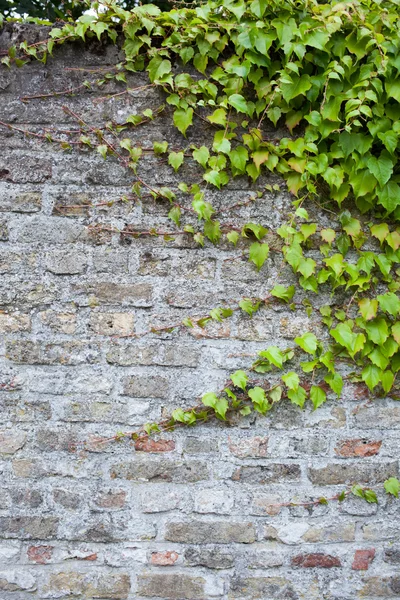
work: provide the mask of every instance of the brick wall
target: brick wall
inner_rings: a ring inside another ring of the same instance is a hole
[[[228,426],[212,424],[163,436],[163,442],[96,444],[93,440],[161,417],[177,406],[191,406],[202,393],[219,389],[233,370],[251,365],[253,353],[273,343],[285,348],[298,333],[320,330],[319,318],[277,306],[262,310],[251,319],[239,315],[206,329],[128,339],[119,336],[181,321],[185,316],[202,315],[222,302],[235,302],[243,296],[263,296],[275,284],[282,267],[278,253],[258,272],[225,245],[198,247],[184,234],[167,241],[157,238],[138,239],[92,228],[98,223],[114,229],[169,227],[166,204],[144,197],[141,203],[118,203],[93,209],[86,204],[112,201],[129,192],[132,176],[111,157],[105,161],[91,150],[65,152],[55,145],[1,128],[0,179],[0,420],[0,596],[2,600],[38,598],[165,599],[339,599],[400,597],[399,504],[379,493],[379,506],[357,499],[306,508],[272,506],[290,500],[304,501],[335,494],[354,481],[373,485],[397,473],[400,406],[386,399],[367,404],[363,388],[347,387],[343,402],[330,401],[316,412],[283,405],[267,418],[243,419]],[[0,119],[41,134],[47,126],[63,131],[77,125],[62,109],[65,104],[94,126],[110,119],[122,123],[128,115],[162,105],[162,94],[148,88],[106,101],[104,95],[123,90],[113,83],[78,95],[20,100],[27,96],[79,87],[92,73],[68,69],[112,66],[121,59],[116,47],[64,45],[45,66],[36,62],[17,70],[0,70]],[[290,209],[290,197],[278,193],[226,215],[226,222],[258,221],[275,229]],[[141,176],[155,186],[200,180],[200,170],[189,160],[176,176],[163,159],[148,155],[140,168]],[[184,141],[166,115],[147,126],[127,132],[132,141],[150,148],[153,141],[167,139],[171,147],[182,148]],[[208,191],[207,198],[219,209],[250,197],[248,181],[235,180],[221,192]],[[7,47],[11,39],[35,41],[46,33],[40,28],[7,25],[0,37],[0,47]],[[198,120],[187,143],[209,142],[213,132]],[[145,76],[131,75],[130,87],[144,85]],[[283,281],[295,283],[284,269]],[[83,452],[79,442],[90,440]]]

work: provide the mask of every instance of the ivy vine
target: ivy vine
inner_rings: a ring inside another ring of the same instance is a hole
[[[340,399],[344,381],[364,383],[373,399],[382,395],[399,399],[400,343],[400,168],[400,21],[398,0],[357,0],[320,3],[315,0],[209,0],[196,6],[163,12],[154,5],[139,6],[128,12],[111,0],[89,4],[91,11],[72,21],[50,29],[48,39],[30,45],[26,42],[10,48],[1,63],[21,67],[32,58],[45,62],[58,44],[94,38],[121,46],[125,58],[113,68],[79,87],[55,95],[78,93],[82,87],[101,87],[112,79],[126,86],[112,97],[133,93],[126,80],[131,72],[147,72],[149,85],[163,90],[166,104],[128,117],[123,125],[112,122],[94,128],[65,106],[79,127],[60,136],[50,129],[35,133],[1,121],[2,126],[59,144],[66,150],[88,146],[105,158],[112,156],[133,173],[131,195],[117,200],[126,203],[148,194],[168,204],[169,230],[123,230],[121,236],[159,236],[168,241],[180,232],[191,236],[197,244],[226,242],[241,251],[258,271],[273,253],[278,253],[295,274],[308,299],[296,303],[296,289],[277,282],[266,298],[242,298],[236,307],[218,306],[205,315],[139,334],[206,326],[209,322],[227,319],[238,310],[251,315],[272,302],[287,303],[292,310],[318,311],[328,334],[320,340],[312,331],[295,338],[292,348],[271,346],[260,352],[248,373],[239,369],[221,391],[205,393],[198,405],[189,409],[177,408],[168,420],[147,424],[135,432],[118,433],[113,439],[147,436],[216,418],[225,421],[234,412],[245,416],[253,411],[264,415],[284,399],[302,408],[310,401],[315,410],[332,395]],[[271,232],[260,223],[244,223],[239,229],[220,218],[223,213],[281,190],[279,185],[262,184],[262,174],[276,174],[294,196],[293,209],[286,224]],[[203,170],[202,181],[196,184],[180,183],[178,189],[188,201],[180,204],[176,190],[152,185],[139,176],[140,159],[150,152],[164,160],[178,173],[186,159],[194,160]],[[182,136],[181,147],[172,149],[167,141],[156,141],[151,148],[133,144],[127,133],[167,113]],[[208,188],[222,189],[235,177],[249,177],[256,192],[248,199],[218,211],[207,199]],[[211,145],[198,147],[185,141],[186,135],[198,120],[206,122],[213,133]],[[332,226],[323,228],[309,216],[314,205],[329,214]],[[387,493],[398,496],[400,484],[394,476],[383,484]],[[375,492],[355,485],[353,493],[375,503]],[[319,306],[313,299],[318,292],[329,293],[330,302]],[[269,131],[286,129],[287,137],[271,137]]]

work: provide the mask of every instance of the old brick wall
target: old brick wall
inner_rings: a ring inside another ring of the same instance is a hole
[[[182,234],[167,242],[158,238],[135,239],[93,229],[99,222],[108,227],[169,228],[166,204],[144,197],[142,202],[87,208],[87,203],[105,203],[129,192],[132,176],[112,158],[105,161],[91,150],[66,152],[40,139],[26,138],[1,126],[0,183],[0,396],[1,408],[0,455],[0,600],[23,600],[39,598],[166,599],[339,599],[400,597],[399,505],[379,493],[379,506],[356,499],[309,508],[270,506],[276,503],[334,495],[352,482],[374,484],[397,472],[400,406],[386,399],[367,404],[363,388],[347,388],[343,402],[331,400],[316,412],[283,405],[268,418],[244,419],[230,427],[213,424],[162,436],[165,442],[134,447],[132,442],[97,444],[89,440],[136,427],[179,406],[192,406],[201,393],[220,389],[231,371],[252,364],[251,354],[271,344],[290,345],[294,335],[321,328],[316,316],[290,312],[282,305],[262,310],[251,319],[239,315],[207,329],[129,339],[115,337],[205,313],[222,302],[235,302],[243,296],[265,296],[282,270],[278,253],[258,272],[224,245],[198,247]],[[148,88],[106,101],[105,94],[123,90],[113,83],[94,91],[26,100],[20,98],[75,88],[94,74],[70,68],[112,67],[121,58],[116,47],[94,45],[64,45],[45,66],[39,63],[0,72],[0,120],[42,134],[45,127],[76,128],[76,122],[63,111],[64,104],[96,127],[108,120],[123,122],[128,115],[163,104],[162,94]],[[276,228],[290,209],[290,198],[281,192],[226,215],[226,222],[258,221]],[[180,181],[199,181],[201,173],[191,161],[176,176],[165,161],[148,154],[139,171],[150,184],[175,186]],[[153,141],[167,139],[172,147],[182,148],[184,141],[166,116],[128,133],[134,142],[150,148]],[[208,192],[208,199],[221,209],[249,197],[249,182],[235,179],[223,192]],[[6,26],[0,37],[0,47],[7,47],[12,39],[37,39],[46,32],[35,27]],[[210,140],[212,132],[199,120],[189,137],[190,144]],[[137,73],[129,82],[133,88],[147,83],[146,77]],[[84,452],[78,444],[86,438],[90,443]]]

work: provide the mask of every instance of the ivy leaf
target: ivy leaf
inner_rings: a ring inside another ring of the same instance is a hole
[[[226,236],[229,242],[231,242],[235,247],[240,237],[239,233],[236,231],[231,231],[227,233]]]
[[[277,386],[273,388],[272,388],[269,393],[270,398],[273,403],[278,402],[279,402],[282,396],[282,388],[281,386]]]
[[[98,145],[96,149],[99,154],[105,159],[107,155],[108,147],[105,145]]]
[[[159,155],[167,152],[168,146],[169,145],[167,141],[162,141],[164,142],[154,142],[153,145],[153,150],[155,154]]]
[[[369,489],[365,489],[367,490],[364,490],[364,496],[365,500],[369,503],[378,503],[378,500],[376,494],[373,490]]]
[[[265,390],[262,388],[257,386],[248,390],[248,394],[252,401],[256,410],[262,414],[265,414],[271,407],[266,397]]]
[[[295,292],[295,288],[293,285],[288,287],[289,288],[284,287],[283,285],[277,284],[270,292],[273,296],[283,300],[288,303],[293,297]]]
[[[335,394],[340,398],[343,387],[343,379],[341,375],[335,372],[336,373],[329,373],[325,376],[324,380],[330,387]]]
[[[206,406],[214,408],[218,402],[218,398],[215,393],[211,392],[207,393],[202,396],[202,403]]]
[[[296,390],[299,386],[300,381],[298,376],[298,374],[292,371],[282,376],[283,383],[284,382],[288,388],[292,390]]]
[[[400,321],[399,321],[392,325],[392,333],[393,337],[398,344],[400,344]]]
[[[248,378],[245,372],[241,370],[239,370],[230,376],[231,380],[235,386],[245,391],[248,379]]]
[[[192,126],[193,113],[193,109],[189,107],[189,108],[185,110],[181,109],[175,109],[173,117],[173,121],[178,130],[186,137],[186,131],[191,124]]]
[[[395,293],[391,292],[387,292],[386,294],[377,296],[377,299],[379,303],[380,309],[395,317],[400,311],[400,299]]]
[[[243,146],[239,146],[228,153],[231,163],[231,164],[238,173],[245,173],[245,168],[249,157],[247,149]]]
[[[269,248],[268,244],[264,243],[255,242],[250,246],[249,253],[249,260],[254,263],[259,271],[265,262],[268,257],[269,253]]]
[[[232,94],[228,99],[228,103],[239,112],[241,112],[247,114],[248,112],[248,107],[247,103],[245,99],[242,95],[238,94]]]
[[[294,98],[300,95],[305,95],[305,92],[311,88],[311,83],[309,75],[304,74],[301,77],[296,75],[290,76],[285,73],[284,78],[281,78],[281,82],[280,86],[283,98],[288,103]]]
[[[378,308],[378,302],[375,298],[371,300],[367,298],[363,298],[359,303],[359,306],[362,317],[367,321],[372,320],[376,316]]]
[[[303,408],[307,395],[305,389],[301,386],[297,387],[299,388],[294,389],[290,389],[288,392],[288,397],[291,401],[293,404],[297,405],[302,408]]]
[[[214,407],[215,412],[219,418],[223,419],[221,420],[226,420],[226,413],[228,409],[229,405],[228,402],[226,398],[219,398],[215,404]]]
[[[179,168],[182,164],[184,159],[184,153],[182,152],[171,152],[169,155],[168,160],[168,164],[172,166],[175,172],[177,172]]]
[[[306,352],[313,355],[315,354],[318,344],[317,337],[312,333],[306,333],[300,337],[296,337],[294,341],[298,345]]]
[[[259,309],[260,303],[260,302],[253,303],[252,299],[247,298],[243,298],[239,303],[239,307],[251,317]]]
[[[379,317],[365,324],[365,328],[369,339],[376,344],[380,345],[384,344],[387,339],[389,335],[388,326],[387,321],[383,317]]]
[[[149,63],[147,69],[151,82],[154,82],[163,78],[163,76],[171,72],[171,63],[168,59],[163,59],[159,56],[155,56]]]
[[[202,146],[198,149],[193,150],[193,158],[204,168],[206,168],[208,160],[210,156],[209,150],[206,146]]]
[[[282,368],[284,360],[284,355],[281,351],[277,346],[270,346],[265,350],[259,352],[259,355],[267,359],[270,363],[279,368]]]
[[[384,186],[389,180],[393,172],[393,168],[394,164],[390,156],[387,152],[382,152],[379,158],[372,156],[368,159],[367,164],[369,170],[375,177],[380,185],[380,186]]]
[[[399,496],[400,487],[400,483],[398,479],[394,477],[391,477],[384,482],[384,487],[386,492],[398,498]]]
[[[313,404],[315,410],[320,406],[326,401],[326,394],[324,390],[319,386],[315,386],[313,385],[310,390],[310,398]]]
[[[392,181],[386,184],[382,190],[377,193],[379,199],[379,203],[390,213],[394,211],[400,204],[400,186],[396,183]]]
[[[218,242],[221,236],[221,232],[220,225],[219,221],[217,221],[207,220],[204,226],[204,233],[207,238],[214,244]]]
[[[361,376],[363,380],[366,384],[370,391],[371,391],[379,384],[381,376],[381,370],[377,366],[373,365],[367,365],[362,371]]]
[[[207,120],[214,124],[225,126],[226,124],[226,110],[222,108],[220,108],[215,110],[213,114],[207,116]]]

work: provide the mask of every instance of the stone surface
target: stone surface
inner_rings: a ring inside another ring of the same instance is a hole
[[[399,501],[382,493],[383,480],[398,473],[398,439],[400,412],[398,402],[382,398],[369,403],[365,386],[348,382],[341,402],[331,398],[315,412],[307,402],[303,411],[284,400],[265,417],[230,418],[153,437],[109,442],[118,431],[129,432],[167,417],[177,406],[193,407],[204,393],[224,389],[233,370],[249,367],[257,353],[271,344],[290,349],[294,338],[308,331],[323,332],[318,309],[309,316],[282,303],[263,308],[252,317],[236,311],[231,318],[201,327],[167,330],[186,318],[203,316],[217,306],[234,306],[241,297],[265,297],[274,284],[295,285],[295,278],[281,266],[279,253],[273,252],[259,273],[242,255],[247,243],[198,246],[188,234],[160,237],[127,235],[141,229],[176,229],[167,218],[170,204],[149,197],[121,202],[119,198],[130,195],[134,177],[112,156],[105,161],[90,149],[62,152],[58,146],[0,127],[0,561],[0,600],[145,600],[350,600],[400,597]],[[99,78],[93,69],[110,70],[123,59],[119,47],[93,38],[86,46],[81,42],[63,44],[45,64],[33,60],[19,69],[0,67],[0,120],[38,132],[76,128],[77,123],[62,110],[66,104],[94,128],[166,104],[164,92],[148,84],[146,73],[128,73],[130,94],[104,100],[125,87],[113,79],[74,95],[51,95]],[[225,209],[250,197],[255,191],[247,177],[237,177],[221,190],[205,187],[205,199],[221,212],[221,220],[237,227],[260,221],[268,230],[270,248],[277,244],[271,231],[284,223],[292,211],[291,196],[272,174],[261,185],[278,183],[282,188],[228,213]],[[125,129],[123,134],[145,149],[166,139],[174,150],[212,144],[213,130],[196,117],[186,139],[170,124],[171,106],[145,127]],[[183,207],[191,209],[191,197],[178,191],[180,181],[201,182],[202,172],[189,157],[176,175],[163,158],[147,153],[139,172],[146,184],[171,187]],[[12,43],[36,42],[47,37],[48,27],[6,22],[0,33],[0,54]],[[356,483],[377,488],[379,505],[349,495],[343,503],[316,504],[319,498],[333,496]],[[329,228],[331,216],[310,205],[310,218]],[[182,211],[182,225],[198,225],[190,211]],[[50,93],[48,97],[22,102],[20,97]],[[300,305],[310,295],[297,290],[295,300]],[[273,139],[276,133],[264,120],[265,136]],[[312,503],[291,507],[290,501]],[[278,135],[289,136],[283,125]],[[156,335],[154,327],[168,328]],[[109,229],[123,229],[123,236]]]

